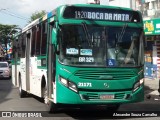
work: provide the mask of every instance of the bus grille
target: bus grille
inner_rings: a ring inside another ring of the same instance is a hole
[[[125,70],[121,71],[115,70],[81,70],[77,71],[74,75],[82,79],[91,79],[95,80],[93,79],[98,80],[110,79],[113,80],[120,80],[129,79],[135,76],[135,73],[133,71]],[[103,76],[105,77],[100,77]]]
[[[124,99],[125,97],[125,93],[116,93],[115,95],[115,99]]]
[[[87,97],[89,100],[92,99],[99,99],[99,95],[95,93],[87,93]]]

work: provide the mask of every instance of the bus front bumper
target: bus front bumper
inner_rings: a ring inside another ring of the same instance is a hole
[[[62,104],[83,104],[95,104],[99,105],[112,104],[120,104],[129,103],[140,102],[144,100],[144,86],[142,86],[134,92],[132,91],[128,91],[110,92],[96,92],[80,91],[77,93],[69,89],[64,86],[60,86],[62,87],[58,87],[57,93],[57,97],[56,99],[57,103]]]

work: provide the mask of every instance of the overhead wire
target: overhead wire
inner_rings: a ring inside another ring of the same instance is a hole
[[[29,21],[29,19],[20,15],[14,13],[6,9],[0,9],[0,12],[6,14],[7,14],[14,17],[25,20],[25,21]]]

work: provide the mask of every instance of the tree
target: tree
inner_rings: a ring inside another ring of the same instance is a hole
[[[37,11],[31,15],[29,23],[30,23],[38,18],[44,17],[43,16],[47,13],[45,12],[47,11],[43,10],[39,12],[37,12]]]
[[[6,39],[8,35],[12,33],[11,32],[17,32],[12,29],[17,27],[17,25],[6,25],[0,24],[0,42],[3,43],[5,42],[5,37]],[[12,30],[13,30],[14,31],[12,31]]]
[[[17,25],[6,25],[0,24],[0,45],[3,44],[5,44],[6,51],[5,51],[7,55],[8,58],[7,49],[7,43],[11,42],[8,40],[10,40],[9,35],[14,33],[17,31],[13,29],[17,27]]]

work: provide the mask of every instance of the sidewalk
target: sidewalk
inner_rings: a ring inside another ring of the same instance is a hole
[[[157,78],[158,79],[145,78],[144,82],[145,88],[145,94],[155,95],[159,95],[158,88],[159,90],[159,79]]]

